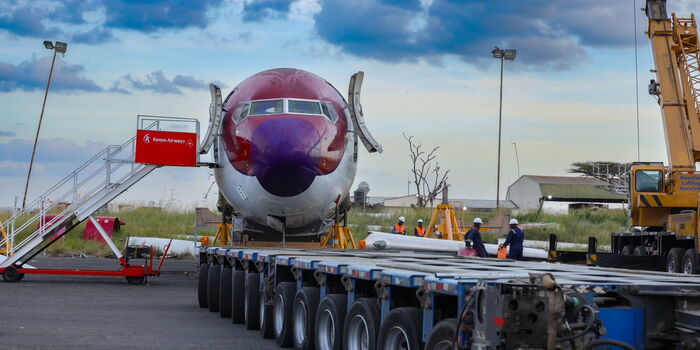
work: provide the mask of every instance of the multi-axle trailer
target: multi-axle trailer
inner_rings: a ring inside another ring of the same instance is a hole
[[[274,338],[279,346],[304,349],[445,349],[462,348],[485,349],[540,348],[593,348],[607,344],[626,349],[680,348],[695,349],[700,345],[700,278],[675,274],[633,271],[586,266],[461,257],[449,254],[397,251],[293,249],[289,248],[222,248],[211,247],[200,250],[199,305],[254,330],[259,329],[263,337]]]

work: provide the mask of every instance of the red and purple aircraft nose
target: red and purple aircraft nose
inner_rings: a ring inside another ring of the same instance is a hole
[[[320,169],[321,152],[320,146],[321,139],[318,131],[312,123],[301,118],[287,117],[279,117],[266,120],[257,126],[251,137],[253,167],[251,175],[256,176],[259,182],[265,190],[272,194],[283,197],[295,196],[306,190],[311,184],[316,176],[325,173]]]
[[[263,188],[271,194],[282,197],[296,196],[310,187],[316,177],[334,172],[342,158],[345,150],[348,120],[342,117],[347,106],[342,96],[326,80],[307,72],[294,69],[274,69],[259,73],[243,81],[228,97],[224,107],[226,111],[222,127],[224,146],[227,157],[235,169],[248,176],[255,176]]]
[[[234,167],[243,174],[256,177],[263,188],[271,194],[282,197],[296,196],[308,189],[316,176],[328,174],[338,166],[342,157],[344,147],[337,148],[336,144],[340,143],[344,146],[344,133],[338,134],[336,125],[322,116],[312,115],[283,115],[250,117],[236,127],[234,134],[223,135],[226,142],[227,154]],[[332,142],[340,136],[343,142]]]

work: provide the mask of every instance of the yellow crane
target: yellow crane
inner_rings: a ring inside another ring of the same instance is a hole
[[[637,255],[656,256],[660,265],[670,272],[694,273],[698,271],[698,246],[699,240],[698,220],[700,188],[700,174],[696,170],[696,164],[700,159],[700,56],[697,24],[694,14],[687,18],[677,17],[675,13],[669,17],[666,8],[666,0],[647,0],[645,9],[648,20],[648,35],[653,53],[656,77],[649,85],[649,93],[657,98],[661,109],[669,163],[667,167],[662,163],[634,163],[630,171],[630,203],[632,232],[612,234],[612,251],[622,255]]]

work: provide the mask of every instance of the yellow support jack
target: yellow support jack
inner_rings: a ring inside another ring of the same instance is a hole
[[[347,211],[344,212],[343,225],[339,224],[340,211],[336,201],[335,219],[334,217],[335,223],[321,242],[321,248],[350,249],[358,249],[353,236],[347,224]]]
[[[328,233],[323,239],[321,243],[321,248],[327,248],[325,247],[340,249],[350,249],[351,246],[353,250],[358,248],[357,247],[353,236],[348,226],[344,225],[336,224],[331,227]],[[332,243],[331,247],[328,243]]]
[[[460,231],[457,219],[456,218],[453,205],[449,204],[439,204],[434,212],[429,225],[428,226],[426,237],[431,238],[435,238],[449,240],[455,240],[460,241],[464,240],[464,233]]]
[[[5,242],[4,247],[0,247],[0,254],[7,255],[7,256],[11,255],[12,245],[12,243],[8,237],[8,233],[4,230],[2,222],[0,220],[0,236],[4,242]]]
[[[226,246],[231,245],[233,241],[232,236],[232,224],[228,223],[224,224],[217,224],[218,228],[214,237],[213,242],[217,242],[221,246]]]

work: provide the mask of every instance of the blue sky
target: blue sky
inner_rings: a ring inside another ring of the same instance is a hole
[[[368,181],[372,195],[401,195],[407,193],[408,163],[407,146],[400,133],[414,135],[427,147],[440,146],[439,157],[442,168],[450,168],[453,196],[488,199],[495,196],[496,148],[498,105],[498,62],[489,57],[493,45],[518,49],[518,59],[506,64],[503,115],[502,193],[518,177],[512,143],[517,142],[522,174],[563,175],[571,162],[589,160],[636,161],[635,85],[633,16],[636,12],[639,65],[641,159],[650,161],[667,160],[658,105],[645,93],[651,65],[646,26],[642,1],[574,0],[473,0],[359,0],[233,1],[213,0],[189,2],[115,0],[7,1],[0,3],[0,206],[11,206],[14,196],[21,195],[52,53],[41,46],[44,39],[69,42],[67,55],[59,57],[45,115],[30,194],[40,193],[107,144],[120,144],[134,134],[137,114],[197,117],[206,129],[209,100],[207,83],[220,83],[225,93],[246,77],[265,69],[285,66],[304,69],[322,76],[344,92],[350,75],[359,70],[366,71],[363,104],[368,125],[386,151],[381,155],[362,153],[356,181]],[[160,169],[120,198],[124,201],[150,202],[173,196],[185,207],[200,201],[212,180],[205,169]],[[696,1],[669,1],[669,9],[682,15],[700,11]]]

